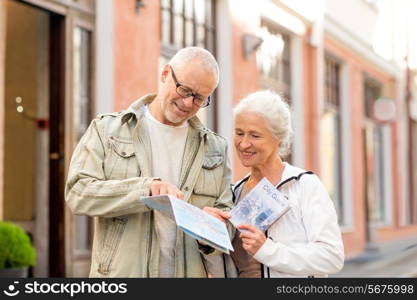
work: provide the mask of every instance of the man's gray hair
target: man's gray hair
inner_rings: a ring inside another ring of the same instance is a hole
[[[180,68],[182,67],[191,61],[195,59],[199,60],[206,69],[213,74],[216,78],[216,86],[218,85],[219,79],[219,67],[217,62],[213,55],[207,50],[203,48],[199,47],[187,47],[181,49],[172,57],[168,63],[169,65]]]
[[[266,120],[273,135],[275,137],[280,141],[278,154],[283,158],[291,152],[291,145],[293,133],[292,127],[291,114],[289,106],[283,99],[281,96],[269,90],[265,90],[263,91],[259,91],[248,95],[237,104],[233,111],[234,119],[238,115],[244,112],[250,112],[258,114]]]

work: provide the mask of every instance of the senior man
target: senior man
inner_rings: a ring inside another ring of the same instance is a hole
[[[231,176],[225,139],[206,129],[196,116],[197,111],[210,104],[210,96],[218,85],[219,77],[218,64],[210,52],[200,47],[189,47],[179,50],[163,69],[159,78],[160,82],[157,94],[144,95],[123,112],[105,114],[95,118],[75,149],[71,162],[65,192],[67,204],[75,214],[95,217],[95,226],[90,277],[209,277],[208,264],[213,268],[213,261],[207,260],[208,255],[222,257],[211,248],[200,244],[177,228],[174,222],[157,211],[150,209],[140,200],[141,196],[167,194],[175,196],[196,206],[223,220],[232,205],[230,182]]]

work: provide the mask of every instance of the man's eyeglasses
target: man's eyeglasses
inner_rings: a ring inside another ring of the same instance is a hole
[[[193,103],[198,106],[201,107],[205,107],[209,105],[211,100],[209,95],[207,98],[205,98],[198,94],[193,92],[192,89],[185,86],[179,83],[174,72],[173,68],[170,66],[171,71],[172,73],[172,77],[174,81],[176,86],[176,90],[177,94],[183,98],[193,97]]]

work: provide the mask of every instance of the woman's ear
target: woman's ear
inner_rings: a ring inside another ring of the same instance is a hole
[[[277,145],[278,151],[277,151],[279,155],[280,151],[281,147],[282,147],[282,143],[281,140],[280,141],[277,137],[276,139]]]

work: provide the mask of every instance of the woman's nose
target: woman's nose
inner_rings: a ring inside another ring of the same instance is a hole
[[[247,137],[243,137],[240,143],[240,147],[244,149],[245,148],[247,148],[251,146],[251,142],[250,141]]]

